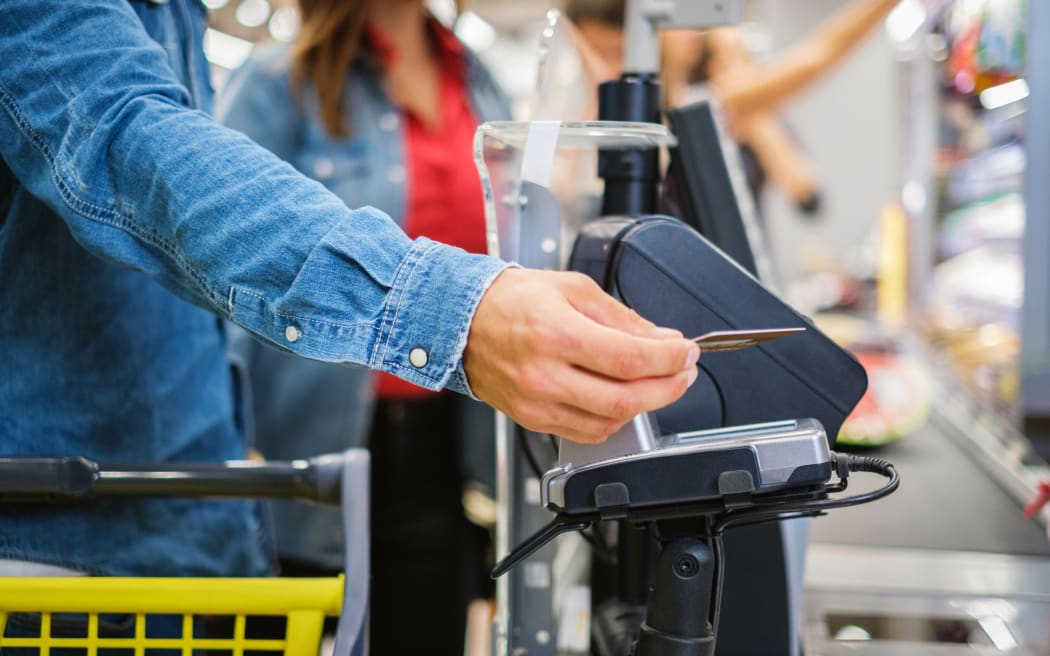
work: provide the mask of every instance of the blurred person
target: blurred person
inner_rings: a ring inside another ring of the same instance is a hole
[[[768,62],[755,62],[746,48],[741,30],[734,27],[715,28],[701,33],[685,30],[669,30],[663,34],[663,78],[669,105],[685,104],[695,95],[696,87],[705,83],[724,110],[733,136],[738,142],[749,187],[758,205],[767,181],[788,197],[803,213],[812,214],[819,209],[819,186],[811,165],[776,112],[785,102],[817,80],[857,47],[881,23],[899,0],[854,0],[840,8],[814,28],[807,36]]]
[[[575,31],[576,42],[586,63],[585,68],[595,83],[617,78],[621,75],[624,53],[625,0],[568,0],[564,12]]]
[[[261,49],[232,76],[218,104],[218,120],[241,132],[337,194],[346,203],[382,207],[410,237],[423,236],[476,253],[486,253],[487,242],[481,182],[473,159],[473,136],[479,121],[510,119],[508,102],[477,58],[452,33],[426,12],[423,0],[299,0],[302,27],[294,43]],[[495,417],[491,409],[460,395],[430,391],[389,374],[306,361],[266,348],[253,340],[237,339],[251,377],[257,449],[270,459],[295,459],[366,445],[372,452],[373,477],[371,627],[370,640],[375,654],[409,653],[421,635],[427,635],[428,654],[462,654],[467,604],[473,599],[490,596],[488,530],[468,521],[461,501],[466,484],[479,482],[491,493],[494,487]],[[286,502],[275,505],[277,544],[284,574],[329,574],[340,570],[342,543],[337,511]],[[408,617],[415,630],[403,630]]]
[[[819,209],[819,185],[811,165],[776,112],[785,102],[817,80],[857,47],[897,4],[898,0],[852,0],[823,21],[801,41],[766,63],[755,62],[746,48],[739,28],[723,27],[706,30],[667,30],[662,33],[661,77],[668,106],[687,104],[696,99],[704,85],[724,109],[731,133],[739,145],[748,184],[757,205],[768,180],[808,215]],[[583,22],[577,27],[583,37],[601,33],[590,25],[607,19],[617,22],[604,24],[606,29],[623,24],[625,0],[568,0],[566,16]],[[610,38],[598,36],[604,46],[599,49],[594,41],[589,44],[599,53],[605,70],[619,75],[623,63],[613,67],[613,54],[608,48]]]
[[[685,30],[670,30],[663,35],[663,77],[667,102],[672,106],[688,104],[710,93],[716,97],[726,116],[730,132],[739,146],[740,161],[756,208],[761,208],[763,192],[769,182],[789,199],[805,215],[812,215],[819,210],[819,185],[811,164],[794,137],[782,120],[774,111],[760,109],[742,114],[733,111],[734,97],[720,94],[716,80],[734,74],[734,70],[745,71],[754,65],[739,28],[725,27],[710,30],[702,34]]]
[[[307,358],[365,366],[397,375],[431,390],[446,388],[479,397],[530,429],[587,442],[600,441],[637,413],[678,399],[696,375],[697,348],[675,331],[656,328],[610,298],[583,275],[523,269],[423,238],[410,239],[382,211],[352,208],[258,145],[210,118],[211,87],[202,46],[207,14],[196,0],[6,0],[0,18],[0,213],[0,449],[5,457],[84,456],[102,461],[159,463],[240,459],[246,452],[220,318],[234,322],[270,345]],[[86,505],[0,508],[0,575],[257,576],[271,572],[255,503],[115,498]],[[424,649],[430,637],[416,634]]]

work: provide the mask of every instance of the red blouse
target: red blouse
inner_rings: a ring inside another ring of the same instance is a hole
[[[483,201],[479,176],[473,161],[473,139],[477,122],[470,104],[464,74],[464,47],[452,33],[436,23],[432,23],[431,35],[436,49],[440,71],[440,121],[437,127],[430,128],[417,116],[407,110],[402,113],[407,179],[407,201],[403,228],[410,238],[422,236],[476,253],[485,253],[487,249]],[[378,373],[376,394],[383,399],[425,398],[433,393],[390,374]],[[390,42],[371,28],[368,33],[373,46],[383,61],[389,63],[396,54]]]

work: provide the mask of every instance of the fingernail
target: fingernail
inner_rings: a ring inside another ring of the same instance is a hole
[[[695,366],[701,356],[701,350],[699,346],[693,343],[687,354],[683,368],[689,368]]]
[[[693,367],[687,370],[687,387],[691,387],[694,383],[698,377],[699,369],[698,367]]]
[[[683,336],[681,332],[673,328],[661,327],[654,327],[652,330],[652,334],[659,337],[678,338]]]

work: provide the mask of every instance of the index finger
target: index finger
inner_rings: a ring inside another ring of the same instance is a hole
[[[700,356],[700,348],[690,340],[671,338],[653,338],[634,335],[603,325],[582,317],[572,328],[576,345],[569,357],[570,362],[586,370],[618,380],[632,380],[643,378],[670,376],[696,364]]]
[[[602,325],[636,335],[646,337],[684,337],[680,331],[665,327],[659,327],[627,306],[606,293],[588,280],[589,293],[575,296],[570,301],[574,308],[589,318]]]

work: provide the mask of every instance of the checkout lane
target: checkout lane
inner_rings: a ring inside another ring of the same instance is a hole
[[[1042,526],[1023,518],[1021,505],[979,464],[963,442],[968,437],[953,434],[958,430],[948,418],[935,409],[929,421],[915,432],[892,444],[866,454],[887,458],[897,467],[902,481],[899,491],[876,504],[838,510],[813,522],[811,543],[966,551],[1050,557],[1050,543]],[[856,476],[858,490],[868,481]]]
[[[895,443],[867,453],[891,460],[897,468],[903,481],[898,491],[877,504],[839,510],[813,521],[805,574],[804,639],[808,654],[996,654],[1045,655],[1050,641],[1050,546],[1044,526],[1023,518],[1018,469],[1010,457],[995,457],[987,441],[996,439],[959,398],[942,389],[929,419],[919,428]],[[863,491],[866,481],[858,477],[855,492]],[[1009,444],[999,443],[1002,453],[1010,454]]]

